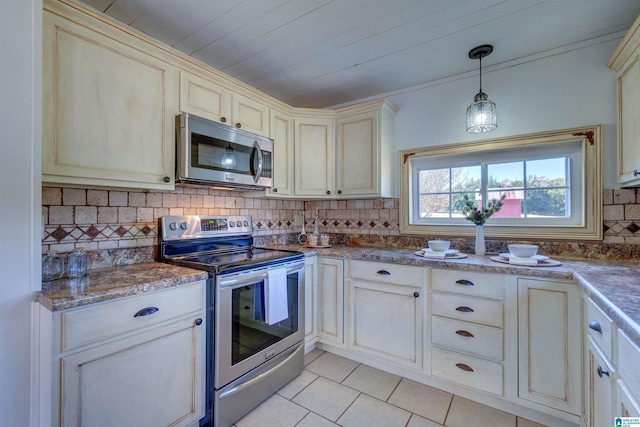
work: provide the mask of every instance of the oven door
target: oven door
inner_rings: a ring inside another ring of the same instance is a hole
[[[302,340],[304,336],[304,263],[297,262],[292,264],[255,271],[218,276],[216,281],[215,324],[215,353],[214,388],[218,389],[271,359]]]

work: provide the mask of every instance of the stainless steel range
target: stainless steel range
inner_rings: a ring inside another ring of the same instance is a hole
[[[207,271],[210,275],[207,284],[207,412],[199,425],[221,427],[230,426],[302,371],[304,363],[304,255],[298,252],[273,250],[253,247],[251,216],[165,216],[160,219],[161,234],[160,257],[162,261]]]

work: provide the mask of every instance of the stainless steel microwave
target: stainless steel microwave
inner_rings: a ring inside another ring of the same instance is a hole
[[[259,190],[272,186],[273,141],[268,138],[226,125],[186,113],[181,113],[176,119],[177,142],[176,157],[176,182],[222,187]]]

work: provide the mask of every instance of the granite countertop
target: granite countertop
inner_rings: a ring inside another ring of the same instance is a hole
[[[168,288],[207,279],[207,272],[156,262],[146,263],[96,269],[90,270],[88,275],[81,278],[70,279],[65,278],[49,282],[43,282],[42,291],[38,293],[37,301],[51,311],[57,311],[138,294]]]
[[[276,249],[298,250],[309,256],[317,255],[321,256],[409,265],[456,269],[467,271],[490,272],[553,279],[572,280],[583,288],[587,296],[595,302],[630,339],[640,346],[640,263],[633,265],[618,265],[588,260],[569,260],[557,259],[562,265],[555,267],[536,267],[518,266],[492,261],[489,256],[470,255],[463,259],[432,260],[415,255],[416,249],[393,249],[362,247],[350,247],[339,245],[328,248],[309,248],[296,244],[267,246]]]

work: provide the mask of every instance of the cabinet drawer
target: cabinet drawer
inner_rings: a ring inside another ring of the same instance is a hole
[[[350,261],[349,266],[348,277],[364,280],[405,285],[420,288],[424,280],[424,268],[420,267],[383,263],[363,261]]]
[[[432,272],[432,290],[455,293],[472,296],[476,296],[501,300],[503,299],[503,288],[504,278],[500,275],[472,272],[434,269]]]
[[[433,316],[431,325],[432,329],[432,344],[485,357],[500,361],[503,360],[503,330],[499,328],[491,327]]]
[[[492,326],[499,327],[503,327],[503,307],[502,302],[476,298],[472,298],[442,293],[432,292],[432,314],[445,317]]]
[[[503,395],[503,367],[501,363],[494,362],[435,348],[432,351],[432,373],[434,376],[501,396]]]
[[[129,332],[204,309],[204,297],[203,290],[204,282],[196,282],[192,284],[155,292],[120,300],[111,301],[61,313],[60,318],[62,334],[62,352],[78,347]],[[146,309],[152,314],[135,316],[139,311]],[[157,307],[157,311],[152,310]]]
[[[586,325],[585,329],[587,332],[601,349],[607,359],[612,360],[612,321],[592,300],[588,299],[586,301],[585,319]]]

